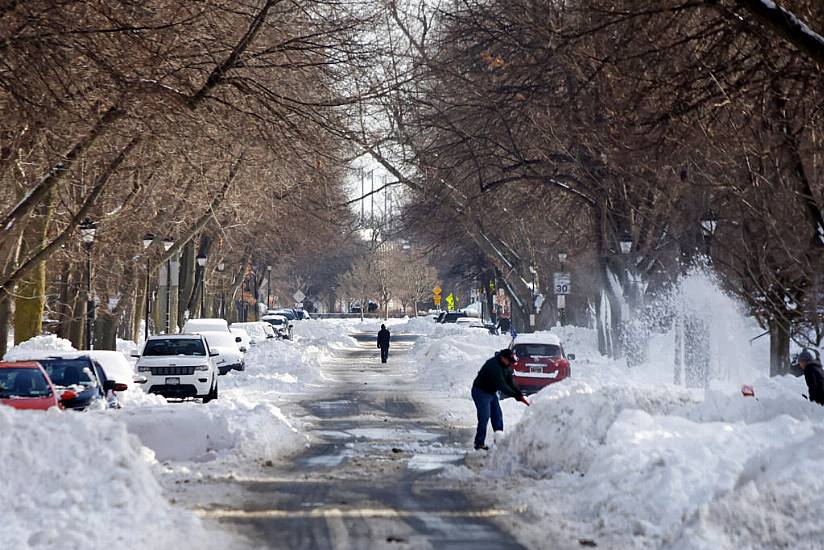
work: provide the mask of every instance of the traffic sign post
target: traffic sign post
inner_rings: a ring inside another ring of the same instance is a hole
[[[553,278],[553,290],[556,295],[566,295],[570,294],[571,290],[571,277],[570,273],[559,272],[555,272]]]
[[[555,272],[553,280],[553,287],[557,300],[557,306],[559,321],[562,326],[565,324],[565,314],[566,296],[570,294],[571,290],[571,277],[570,273],[562,272]]]

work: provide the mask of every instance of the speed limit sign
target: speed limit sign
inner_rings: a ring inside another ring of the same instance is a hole
[[[557,295],[566,295],[570,294],[571,290],[571,277],[570,273],[557,272],[554,273],[553,282],[554,293]]]

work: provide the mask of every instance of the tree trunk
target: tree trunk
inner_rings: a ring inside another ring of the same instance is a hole
[[[9,332],[11,316],[11,301],[7,295],[0,290],[0,356],[4,355],[9,345]]]
[[[178,304],[176,308],[179,329],[182,330],[184,324],[186,319],[193,316],[195,309],[191,307],[195,286],[195,268],[196,264],[195,260],[194,243],[190,241],[183,246],[180,257]]]
[[[116,350],[116,337],[118,325],[118,317],[113,315],[108,311],[98,307],[98,313],[96,316],[94,324],[94,348],[105,350]]]
[[[780,376],[789,373],[789,357],[790,335],[785,323],[777,319],[770,319],[768,326],[770,338],[770,376]]]

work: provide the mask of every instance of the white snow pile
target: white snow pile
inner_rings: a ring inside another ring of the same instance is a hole
[[[246,370],[240,373],[232,373],[219,379],[221,391],[233,390],[252,391],[259,395],[272,397],[286,393],[304,392],[306,386],[318,383],[320,376],[320,367],[319,362],[328,352],[322,345],[312,342],[307,338],[295,343],[283,340],[271,340],[252,347],[246,355]],[[331,339],[327,336],[321,338],[327,340]]]
[[[141,443],[152,450],[160,461],[191,461],[202,462],[220,459],[236,460],[241,456],[254,459],[271,458],[300,449],[305,443],[305,437],[273,404],[222,397],[206,406],[198,403],[171,403],[165,406],[141,407],[121,411],[123,420],[129,431],[140,439]]]
[[[82,415],[74,413],[18,411],[0,406],[0,462],[5,473],[0,478],[0,515],[3,519],[2,547],[18,550],[56,548],[121,548],[144,549],[187,547],[217,548],[228,542],[219,534],[205,531],[204,526],[193,514],[173,507],[166,501],[137,440],[128,434],[123,425],[104,415]]]
[[[2,358],[6,361],[13,361],[24,360],[30,358],[35,354],[39,357],[46,357],[49,353],[62,352],[69,352],[76,351],[69,340],[60,338],[52,334],[36,336],[12,347]]]
[[[562,497],[567,521],[586,525],[583,529],[596,531],[593,537],[621,547],[705,549],[770,548],[778,547],[813,548],[824,539],[824,526],[815,512],[824,505],[824,409],[801,399],[798,379],[787,377],[756,383],[757,399],[712,391],[706,399],[696,403],[694,392],[675,386],[608,383],[600,386],[572,379],[556,384],[538,393],[516,427],[508,433],[491,455],[484,471],[499,478],[515,475],[547,480],[529,490],[532,510],[550,510]]]
[[[538,393],[531,401],[532,405],[490,458],[489,467],[499,475],[519,474],[534,477],[549,477],[559,472],[584,473],[588,471],[599,447],[603,445],[615,421],[626,408],[655,413],[670,412],[692,401],[689,392],[667,388],[608,385],[596,390],[587,383],[571,380],[567,383],[560,383]]]
[[[345,319],[337,320],[325,320],[309,319],[311,320],[295,321],[293,327],[293,336],[296,342],[308,347],[322,348],[334,344],[345,346],[350,346],[355,344],[355,340],[348,334],[358,326],[354,320]]]

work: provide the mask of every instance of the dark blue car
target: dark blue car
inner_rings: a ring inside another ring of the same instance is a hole
[[[69,389],[78,394],[76,398],[63,402],[64,408],[75,410],[102,410],[112,408],[121,408],[115,392],[126,390],[126,385],[118,384],[113,380],[108,380],[102,367],[96,361],[85,355],[72,356],[52,357],[37,360],[46,371],[55,386],[61,389]]]

